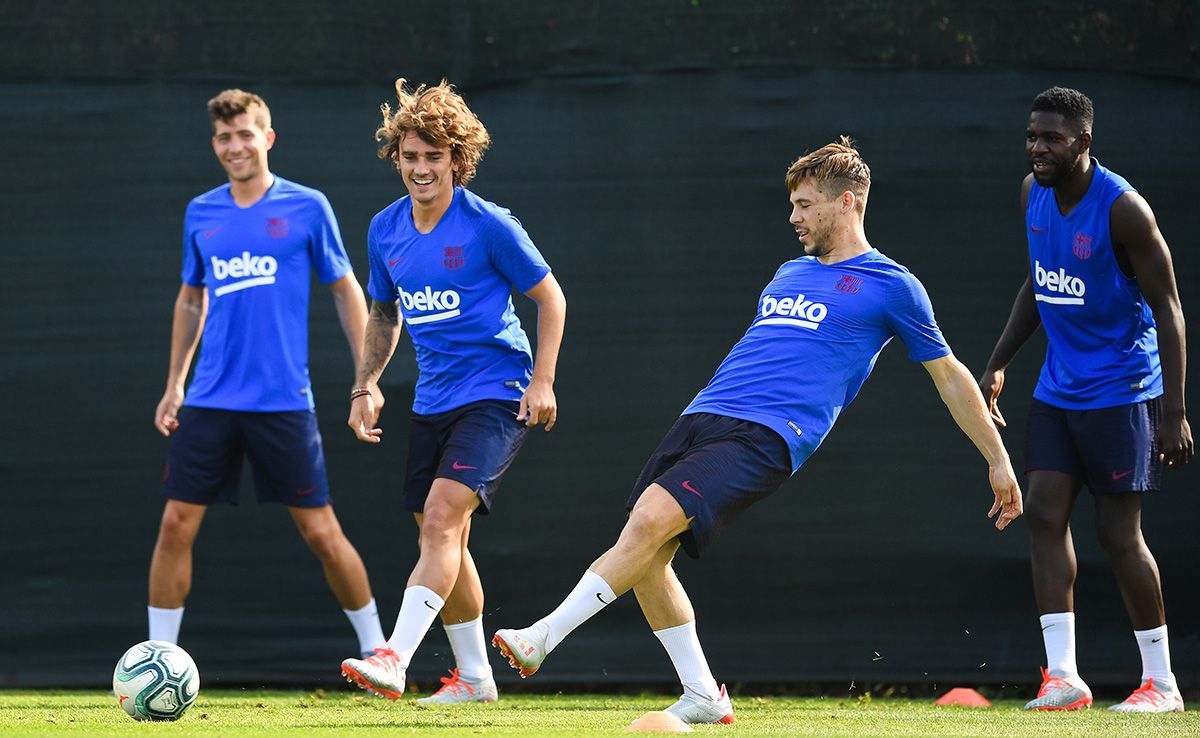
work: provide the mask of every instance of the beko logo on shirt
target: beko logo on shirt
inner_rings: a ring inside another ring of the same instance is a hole
[[[214,290],[215,296],[256,286],[275,283],[275,275],[279,266],[273,256],[255,256],[244,250],[240,256],[225,260],[215,256],[211,257],[213,277],[218,280],[229,278],[239,279],[239,281],[223,285]]]
[[[405,311],[414,311],[428,314],[405,318],[406,322],[410,324],[417,324],[440,321],[455,317],[461,314],[459,307],[461,301],[459,293],[453,290],[436,291],[425,285],[424,289],[412,293],[406,292],[403,288],[399,288],[399,297]]]
[[[1068,275],[1063,267],[1056,271],[1048,271],[1041,266],[1039,261],[1035,260],[1034,278],[1036,285],[1065,296],[1035,294],[1036,300],[1053,304],[1067,304],[1080,305],[1085,304],[1084,295],[1086,291],[1086,286],[1082,279]]]
[[[816,330],[829,312],[826,305],[808,300],[803,294],[799,294],[794,298],[786,298],[778,299],[769,295],[763,298],[761,312],[763,318],[758,324],[781,324],[792,325]]]

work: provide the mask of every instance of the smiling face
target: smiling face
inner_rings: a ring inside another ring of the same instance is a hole
[[[1078,170],[1088,153],[1090,146],[1091,135],[1076,122],[1066,119],[1063,114],[1049,111],[1035,111],[1031,113],[1026,133],[1026,153],[1028,163],[1037,183],[1044,187],[1053,187],[1062,183]]]
[[[397,153],[397,168],[402,176],[404,183],[415,206],[424,207],[448,206],[453,197],[454,177],[457,167],[454,162],[451,148],[447,146],[440,147],[426,142],[416,131],[408,131],[401,138]]]
[[[247,182],[261,176],[267,169],[267,153],[274,144],[275,134],[272,128],[262,128],[256,121],[252,111],[242,113],[228,120],[213,120],[214,134],[212,140],[213,150],[231,182]]]
[[[853,202],[848,206],[844,201],[848,194],[853,200],[853,195],[847,192],[837,197],[827,197],[812,178],[805,178],[800,181],[790,195],[790,201],[793,206],[789,221],[793,226],[806,255],[820,257],[827,255],[836,246],[834,237],[842,222],[853,206]]]

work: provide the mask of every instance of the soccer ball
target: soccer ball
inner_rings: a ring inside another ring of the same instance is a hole
[[[198,696],[200,680],[194,660],[182,648],[169,642],[152,640],[140,643],[127,650],[116,666],[113,677],[113,690],[121,706],[128,715],[137,720],[177,720]]]

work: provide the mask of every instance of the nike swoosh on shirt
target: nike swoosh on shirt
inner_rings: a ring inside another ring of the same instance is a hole
[[[474,466],[461,465],[457,460],[452,463],[452,468],[455,470],[475,470],[479,467]]]
[[[1031,233],[1032,232],[1038,233],[1042,232],[1046,232],[1046,228],[1042,228],[1035,226],[1030,226]]]
[[[690,484],[690,480],[684,480],[681,486],[686,490],[700,497],[704,496]]]
[[[1111,477],[1113,481],[1119,480],[1127,476],[1132,473],[1135,469],[1131,469],[1122,473],[1112,472]]]
[[[405,257],[402,256],[395,259],[389,260],[388,265],[390,267],[395,265],[404,260]]]

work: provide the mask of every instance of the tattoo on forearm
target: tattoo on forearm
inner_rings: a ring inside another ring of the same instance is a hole
[[[395,303],[373,302],[364,338],[364,349],[358,379],[359,384],[377,379],[389,361],[394,349],[399,327],[398,311]]]

